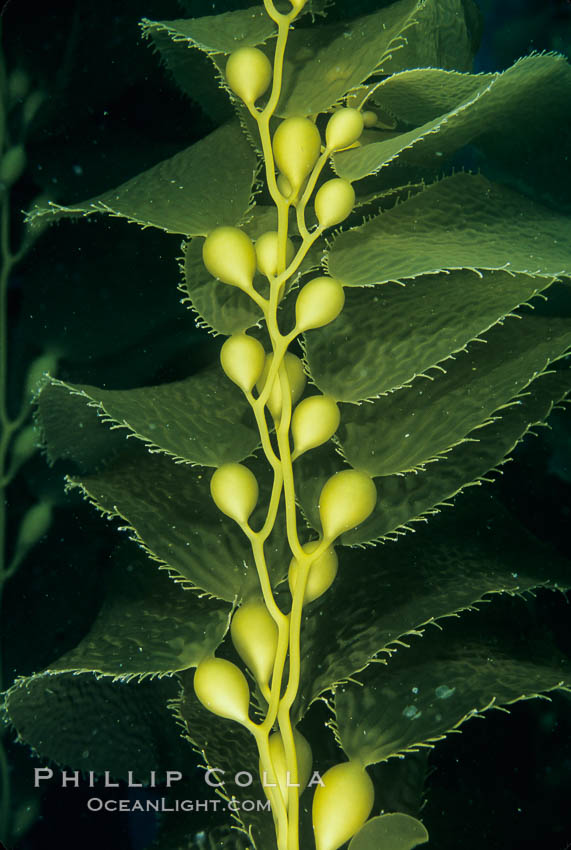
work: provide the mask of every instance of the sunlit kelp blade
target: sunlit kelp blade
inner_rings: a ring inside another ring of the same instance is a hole
[[[438,739],[466,720],[493,705],[499,706],[571,685],[571,664],[545,631],[537,624],[523,601],[498,599],[480,611],[444,622],[442,630],[430,629],[420,638],[410,637],[411,648],[399,649],[386,666],[376,664],[361,676],[365,687],[349,684],[338,689],[335,700],[336,721],[341,745],[349,756],[371,764]]]
[[[281,116],[304,115],[327,111],[352,89],[358,86],[375,73],[389,74],[407,67],[438,66],[468,70],[472,60],[472,46],[461,0],[448,0],[444,2],[412,0],[400,0],[374,13],[349,22],[308,29],[297,29],[290,35],[284,68],[284,81],[278,111]],[[438,22],[444,23],[444,31],[438,39],[434,38],[434,29]]]
[[[393,812],[370,819],[351,841],[348,850],[377,850],[380,846],[388,850],[409,850],[427,842],[429,838],[428,832],[422,823],[415,818],[400,812]]]
[[[387,134],[376,131],[365,132],[359,148],[334,155],[334,169],[339,176],[352,181],[357,181],[397,162],[400,166],[418,162],[425,164],[443,162],[442,157],[447,156],[468,142],[472,135],[480,135],[481,127],[473,128],[465,118],[471,117],[470,108],[475,112],[475,104],[482,92],[486,90],[485,81],[478,77],[469,77],[479,82],[479,86],[472,84],[476,91],[468,104],[462,104],[453,112],[444,114],[412,129],[400,131],[392,131]],[[427,69],[414,72],[418,75],[442,74],[444,79],[462,76],[453,72],[438,71]],[[403,72],[403,76],[411,72]]]
[[[57,441],[59,427],[65,428],[65,420],[70,411],[70,404],[64,397],[64,391],[80,397],[87,406],[95,407],[100,418],[111,428],[124,428],[123,434],[138,438],[154,451],[163,451],[177,460],[214,467],[227,462],[239,461],[249,456],[259,443],[259,435],[250,410],[241,392],[224,376],[220,367],[216,366],[182,381],[130,390],[106,390],[94,387],[53,382],[62,392],[51,392],[48,398],[42,398],[41,415],[51,422],[51,433],[55,433]]]
[[[390,285],[381,289],[361,288],[347,288],[344,310],[332,324],[306,334],[306,356],[313,379],[322,392],[329,394],[341,401],[360,401],[399,388],[460,349],[551,282],[525,275],[513,276],[504,271],[487,272],[480,276],[468,270],[456,270],[448,273],[411,280],[404,286]],[[359,334],[352,333],[355,327],[359,327]]]
[[[299,715],[306,710],[310,702],[336,683],[347,680],[408,633],[417,630],[425,624],[469,608],[492,593],[516,594],[542,586],[563,589],[571,585],[568,562],[534,538],[494,500],[478,490],[468,494],[454,507],[418,527],[415,535],[406,536],[395,545],[389,542],[375,549],[340,551],[339,572],[326,598],[328,617],[322,615],[323,607],[308,610],[303,626],[304,663],[302,669],[301,697],[297,707]]]
[[[437,463],[430,464],[422,474],[416,473],[383,477],[376,480],[379,493],[379,503],[371,517],[360,529],[348,533],[343,542],[349,545],[393,535],[395,531],[410,529],[410,524],[433,509],[476,480],[485,479],[488,472],[502,463],[525,433],[533,430],[533,425],[546,419],[551,409],[551,402],[556,403],[569,391],[569,378],[564,372],[539,378],[529,389],[530,397],[522,398],[519,403],[504,410],[496,421],[470,434],[468,441],[456,447]]]
[[[503,326],[495,326],[483,336],[483,342],[476,341],[442,366],[444,371],[429,379],[420,376],[410,385],[362,405],[342,405],[342,423],[338,435],[344,453],[351,465],[373,476],[384,476],[410,471],[442,454],[467,437],[470,432],[489,421],[492,415],[524,390],[527,385],[551,363],[563,356],[571,345],[571,329],[567,320],[543,318],[532,314],[521,317],[509,317]]]
[[[337,237],[328,253],[328,271],[348,286],[365,286],[414,277],[447,269],[506,269],[511,272],[552,278],[569,271],[571,260],[567,246],[569,225],[566,218],[480,176],[461,173],[428,186],[426,190],[360,226]]]
[[[284,82],[278,113],[283,116],[325,111],[353,86],[362,82],[375,70],[381,57],[389,58],[390,46],[396,47],[404,31],[411,27],[415,13],[421,5],[418,0],[401,0],[389,8],[345,25],[302,28],[290,33],[284,65]],[[227,55],[241,46],[262,46],[267,39],[275,34],[275,25],[260,7],[212,16],[186,20],[154,22],[144,21],[143,32],[153,37],[167,63],[174,69],[182,64],[178,54],[182,48],[197,47],[212,57],[221,74],[225,66]],[[186,80],[179,75],[180,82],[186,86]]]
[[[18,679],[6,695],[6,707],[9,720],[16,728],[21,739],[44,760],[54,761],[63,767],[103,774],[107,770],[111,778],[128,780],[129,772],[140,781],[149,781],[152,769],[163,773],[169,769],[185,770],[187,763],[181,748],[179,731],[167,708],[167,702],[178,694],[177,680],[169,677],[150,681],[127,683],[98,678],[92,674],[77,675],[66,673],[52,675],[41,673]]]
[[[48,384],[40,398],[40,419],[51,460],[65,459],[74,462],[84,474],[72,483],[81,488],[84,495],[110,516],[119,517],[151,556],[171,568],[174,576],[218,598],[232,601],[257,586],[249,548],[245,537],[236,525],[218,511],[210,495],[210,472],[178,464],[164,454],[150,453],[139,442],[125,440],[125,430],[111,431],[100,420],[95,409],[89,407],[84,397],[70,394],[65,386]],[[276,581],[284,576],[288,561],[282,550],[284,536],[279,528],[272,536],[275,556],[270,558],[270,573]],[[264,495],[269,484],[267,467],[257,464],[256,473]],[[260,508],[253,518],[256,523],[261,523]]]
[[[222,641],[228,624],[229,606],[184,589],[170,578],[167,573],[130,547],[135,557],[125,568],[117,567],[112,576],[104,604],[89,632],[75,648],[50,665],[49,672],[91,672],[124,678],[143,677],[156,674],[163,675],[196,666],[207,656],[213,653]]]
[[[537,112],[538,99],[541,98],[542,119],[551,123],[556,115],[562,120],[566,94],[571,81],[571,72],[563,55],[552,54],[533,54],[521,58],[503,72],[482,74],[463,74],[438,68],[408,70],[392,76],[376,86],[372,96],[373,102],[393,114],[398,121],[417,126],[457,109],[471,113],[475,106],[477,110],[486,109],[492,125],[481,128],[481,134],[485,136],[503,130],[506,135],[520,123],[531,133]],[[502,114],[506,120],[506,126],[502,128],[500,122]],[[463,118],[471,124],[472,118],[467,115]],[[503,108],[503,114],[499,111],[500,104]]]
[[[195,47],[208,54],[229,54],[241,47],[258,46],[276,35],[276,25],[269,17],[261,5],[258,5],[214,15],[157,21],[142,18],[141,28],[145,36],[155,39],[158,34],[164,33],[172,44],[172,52],[178,46],[187,52],[189,47]],[[308,0],[297,19],[308,13],[315,15],[321,14],[327,5],[326,0]],[[166,42],[161,41],[158,45],[162,57],[169,65],[169,57],[174,54],[166,49]],[[190,11],[194,12],[195,8],[190,4]]]
[[[345,179],[356,180],[378,171],[398,158],[402,158],[406,164],[435,162],[467,144],[504,134],[528,133],[535,121],[538,98],[542,99],[547,125],[542,127],[542,132],[556,131],[571,93],[571,68],[561,55],[534,55],[521,59],[502,74],[469,75],[434,68],[408,71],[391,76],[374,89],[373,100],[406,127],[415,126],[385,140],[372,130],[363,140],[362,146],[336,155],[334,161],[336,172]]]
[[[39,436],[49,463],[52,464],[59,460],[70,461],[83,471],[87,472],[99,468],[112,460],[125,451],[125,442],[126,432],[119,430],[112,431],[87,403],[86,399],[80,395],[72,394],[64,384],[56,380],[51,380],[43,386],[36,400],[36,420],[39,430]]]
[[[454,448],[442,458],[419,472],[376,478],[378,502],[371,516],[359,527],[344,534],[340,542],[345,545],[356,545],[393,537],[396,531],[410,530],[410,523],[424,517],[471,483],[481,479],[504,460],[533,425],[545,421],[551,411],[569,392],[569,376],[564,371],[543,375],[532,382],[517,404],[508,406],[495,415],[493,422],[468,434],[468,439]],[[297,493],[304,514],[315,530],[320,528],[317,506],[321,489],[327,478],[341,467],[341,461],[334,451],[326,447],[314,452],[310,460],[302,457],[296,464]]]
[[[328,110],[342,95],[369,77],[407,29],[414,25],[415,14],[421,4],[416,0],[401,0],[389,7],[347,23],[330,25],[298,31],[291,34],[284,66],[284,78],[278,111],[283,116],[313,114]]]
[[[383,75],[392,74],[408,68],[434,67],[464,71],[471,70],[474,55],[479,47],[481,35],[481,21],[479,8],[473,0],[427,0],[419,5],[414,15],[415,25],[403,31],[404,38],[395,44],[388,55],[379,62],[379,72]]]
[[[217,123],[229,119],[234,112],[226,93],[212,76],[213,64],[222,74],[229,54],[241,47],[269,45],[268,53],[277,29],[260,5],[215,15],[184,19],[153,21],[143,18],[141,24],[143,35],[151,40],[181,90],[193,101],[199,103],[204,111]],[[309,0],[302,11],[302,15],[307,13],[320,14],[325,6],[324,0]],[[189,12],[194,13],[197,9],[191,8]]]
[[[413,68],[391,75],[379,83],[368,87],[371,108],[377,108],[392,115],[395,122],[417,127],[460,109],[470,111],[485,93],[490,97],[492,91],[501,90],[506,72],[473,74],[439,68]],[[339,154],[340,162],[345,161],[345,155]],[[530,58],[520,60],[525,64]]]
[[[32,222],[40,216],[88,215],[97,212],[114,215],[144,226],[153,226],[169,232],[187,235],[205,235],[215,227],[223,224],[234,225],[248,208],[256,166],[256,158],[237,121],[222,126],[184,151],[140,174],[118,187],[88,200],[66,207],[55,204],[30,211],[29,218]]]
[[[314,113],[327,110],[352,88],[360,84],[375,72],[389,74],[407,67],[440,67],[466,70],[470,67],[475,46],[473,36],[473,4],[454,0],[421,2],[417,0],[399,0],[386,8],[348,23],[309,28],[298,28],[290,33],[284,66],[284,83],[278,111],[281,116]],[[241,46],[260,46],[275,34],[275,26],[259,6],[212,16],[168,21],[142,21],[143,35],[150,36],[182,89],[192,96],[194,87],[184,68],[184,59],[189,47],[197,48],[213,58],[222,72],[226,56]],[[321,0],[315,3],[308,2],[302,11],[318,13],[326,6]],[[440,37],[435,39],[434,33],[439,27]]]
[[[169,57],[173,55],[177,45],[186,51],[191,47],[198,48],[208,54],[228,54],[240,47],[257,46],[274,35],[276,28],[274,23],[268,16],[262,6],[255,6],[250,8],[226,12],[216,15],[159,21],[142,20],[141,28],[145,36],[155,39],[156,35],[164,33],[172,44],[171,50],[166,49],[168,42],[162,40],[158,45],[162,57],[169,65]]]
[[[118,518],[151,557],[166,565],[180,581],[218,598],[232,602],[251,593],[258,585],[250,548],[246,538],[237,525],[217,509],[210,495],[210,472],[178,464],[163,455],[149,453],[142,448],[137,448],[101,472],[70,482],[80,488],[83,494],[108,516]],[[271,539],[274,547],[269,562],[270,575],[277,581],[287,569],[287,558],[284,554],[283,531],[279,525]],[[255,468],[261,491],[260,504],[269,496],[269,473],[259,464]],[[252,521],[260,523],[260,508],[253,516]]]

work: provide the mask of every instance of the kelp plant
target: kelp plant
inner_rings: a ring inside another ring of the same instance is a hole
[[[31,422],[33,392],[43,373],[48,369],[55,373],[58,359],[56,352],[46,351],[30,363],[17,393],[17,403],[9,390],[8,369],[8,299],[9,281],[15,269],[27,257],[40,233],[29,227],[14,235],[14,202],[13,189],[26,170],[26,144],[33,120],[45,97],[41,91],[33,88],[28,74],[21,68],[8,69],[3,48],[3,21],[0,15],[0,690],[4,688],[5,654],[4,637],[7,633],[4,624],[5,589],[51,524],[52,506],[48,498],[40,498],[19,517],[9,515],[10,500],[8,494],[25,465],[37,451],[35,430]],[[23,833],[33,819],[33,804],[16,805],[11,791],[11,769],[5,747],[7,727],[0,723],[0,840],[11,841]]]
[[[212,92],[192,76],[212,60],[240,119],[223,125],[197,144],[117,188],[76,206],[35,210],[31,217],[107,213],[185,236],[182,292],[203,326],[226,337],[217,364],[180,382],[119,392],[48,380],[39,398],[39,417],[50,459],[71,458],[80,470],[70,481],[108,517],[118,517],[151,559],[118,567],[105,604],[87,639],[44,672],[18,680],[6,695],[6,710],[19,735],[42,755],[66,765],[123,776],[188,762],[178,734],[204,755],[237,822],[256,848],[335,850],[349,841],[351,850],[407,850],[429,839],[425,828],[406,806],[387,802],[382,765],[395,756],[423,776],[421,753],[468,718],[488,708],[567,686],[571,667],[544,635],[514,627],[525,615],[524,590],[565,587],[570,571],[485,495],[450,499],[500,465],[527,432],[565,398],[571,380],[561,361],[571,344],[571,322],[531,306],[571,268],[564,216],[476,173],[441,171],[451,154],[473,141],[484,148],[498,134],[526,126],[533,111],[543,110],[546,128],[562,113],[571,85],[571,74],[563,56],[533,54],[501,74],[470,74],[478,20],[472,0],[399,0],[366,17],[341,24],[316,23],[319,5],[294,0],[285,12],[266,0],[264,6],[200,19],[142,23],[180,84],[206,102]],[[186,847],[192,815],[167,818],[157,847]],[[473,614],[474,606],[492,593],[494,602]]]

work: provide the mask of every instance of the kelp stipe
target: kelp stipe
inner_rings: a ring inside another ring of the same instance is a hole
[[[321,4],[296,2],[284,13],[267,0],[261,8],[190,20],[142,24],[176,75],[189,48],[207,54],[236,108],[238,120],[118,188],[76,206],[35,211],[31,217],[106,212],[185,236],[181,291],[202,325],[226,337],[218,365],[178,383],[127,391],[111,391],[52,380],[39,397],[39,416],[50,456],[83,460],[84,447],[104,423],[138,438],[70,481],[106,516],[116,517],[150,558],[122,573],[91,632],[78,647],[38,675],[20,679],[5,697],[8,716],[24,740],[61,764],[124,775],[169,767],[183,737],[227,783],[218,789],[257,850],[335,850],[349,841],[351,850],[411,849],[429,838],[421,820],[401,812],[384,813],[383,788],[369,767],[432,745],[468,718],[493,706],[568,686],[571,666],[544,639],[518,629],[524,602],[498,598],[542,587],[564,589],[569,583],[568,565],[550,556],[498,508],[494,532],[486,531],[484,500],[465,496],[436,516],[460,491],[483,480],[569,392],[569,372],[551,368],[571,345],[571,322],[535,314],[528,303],[570,270],[566,218],[476,174],[442,174],[443,158],[478,137],[484,122],[501,134],[515,111],[536,102],[538,85],[563,106],[571,84],[571,72],[561,56],[530,56],[502,74],[470,75],[472,43],[465,15],[473,6],[460,0],[403,0],[341,27],[302,17]],[[97,730],[86,755],[81,734],[49,736],[55,714],[73,702],[76,727]],[[175,847],[181,827],[166,820],[158,848]],[[331,717],[328,726],[310,723],[318,701],[325,698]],[[497,596],[487,612],[467,613],[491,593]],[[231,782],[242,771],[258,775],[255,786]],[[444,27],[451,15],[460,28],[453,34]]]

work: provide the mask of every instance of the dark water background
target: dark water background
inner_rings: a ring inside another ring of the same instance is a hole
[[[8,66],[23,68],[46,97],[27,139],[28,168],[14,199],[16,230],[19,210],[28,208],[40,193],[66,204],[112,187],[206,135],[214,126],[202,110],[178,92],[148,45],[140,39],[136,21],[209,14],[239,7],[240,3],[193,0],[182,5],[174,0],[59,0],[43,4],[14,0],[3,8],[4,43]],[[217,344],[194,329],[191,315],[180,307],[177,295],[179,238],[105,219],[51,227],[12,278],[10,293],[12,388],[14,398],[27,363],[49,347],[60,352],[59,377],[116,388],[181,379],[215,357]],[[536,701],[515,705],[510,717],[497,711],[439,745],[431,759],[432,769],[423,817],[432,836],[430,847],[497,850],[563,850],[571,845],[569,794],[571,787],[571,700],[561,693],[550,702]],[[77,643],[100,607],[104,575],[112,567],[115,533],[81,502],[61,495],[61,474],[38,459],[29,463],[9,495],[15,516],[40,494],[51,496],[57,504],[53,526],[8,589],[5,601],[5,681],[37,671]],[[552,430],[526,442],[495,487],[503,501],[531,531],[570,557],[571,418],[569,412],[556,414]],[[55,780],[36,800],[38,818],[14,850],[97,848],[141,850],[152,840],[155,820],[124,815],[87,815],[84,804],[93,791],[62,790]],[[570,51],[571,7],[569,0],[478,0],[486,23],[475,71],[502,70],[530,51]],[[524,162],[505,178],[520,190],[556,208],[569,210],[570,174],[553,174],[549,164],[549,145],[569,142],[549,139],[543,160]],[[10,746],[17,801],[30,793],[34,761],[23,746]],[[560,600],[550,600],[553,628],[561,643],[571,649],[568,609]],[[465,160],[502,179],[501,167],[467,151]],[[342,14],[372,12],[378,3],[341,3]],[[196,798],[204,793],[197,769],[189,762],[188,774],[196,774]],[[98,796],[126,797],[134,791],[98,791]],[[126,271],[120,282],[112,275],[117,264]],[[196,831],[208,824],[204,815],[196,815]]]

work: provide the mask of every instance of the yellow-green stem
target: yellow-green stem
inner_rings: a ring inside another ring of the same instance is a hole
[[[283,63],[289,28],[289,18],[281,16],[277,21],[278,31],[274,59],[272,86],[270,97],[264,109],[260,112],[255,109],[251,110],[258,124],[265,166],[267,184],[272,198],[278,209],[278,215],[281,207],[288,205],[278,188],[275,173],[275,167],[269,127],[269,122],[276,109],[281,91],[283,68]]]
[[[271,775],[273,768],[269,747],[269,735],[277,719],[284,747],[286,766],[290,779],[286,803],[279,789],[267,789],[272,806],[279,850],[299,850],[299,817],[298,768],[291,716],[291,710],[299,687],[300,675],[300,638],[303,603],[307,578],[312,562],[325,549],[325,541],[310,555],[302,550],[297,531],[295,489],[290,442],[292,406],[291,389],[284,358],[289,345],[297,334],[296,329],[284,336],[279,330],[277,312],[287,281],[296,273],[311,247],[323,231],[319,226],[310,235],[305,224],[305,209],[328,157],[328,150],[319,157],[297,207],[298,224],[302,243],[291,263],[286,267],[289,209],[291,204],[280,192],[277,185],[270,130],[270,120],[275,113],[281,92],[284,57],[290,22],[297,16],[293,9],[287,16],[279,13],[271,0],[264,0],[265,10],[278,27],[274,59],[272,88],[268,102],[261,111],[250,105],[250,112],[257,122],[263,152],[268,189],[277,209],[278,219],[278,273],[270,282],[270,299],[252,296],[259,305],[267,325],[273,356],[263,387],[256,400],[251,393],[245,394],[255,416],[264,453],[274,473],[272,491],[264,525],[257,533],[244,526],[250,541],[264,602],[278,629],[278,639],[270,689],[263,693],[269,704],[264,720],[249,727],[256,740],[263,771]],[[281,611],[274,597],[264,551],[264,545],[276,522],[282,489],[284,493],[287,537],[290,550],[298,562],[298,576],[289,617]],[[272,444],[265,409],[276,380],[280,380],[281,412],[276,423],[277,455]],[[289,650],[289,676],[283,697],[282,685]]]
[[[302,196],[297,205],[296,209],[297,223],[300,234],[304,240],[309,237],[305,221],[305,210],[310,197],[315,187],[318,178],[330,155],[330,152],[327,148],[321,155],[316,163],[310,176]]]
[[[286,807],[279,786],[275,788],[267,787],[267,791],[276,825],[278,850],[289,850],[288,843],[288,819]],[[255,739],[259,754],[262,768],[262,778],[265,772],[268,777],[273,773],[273,764],[271,758],[269,746],[269,738],[267,729],[262,726],[257,726],[253,724],[250,729]]]
[[[279,459],[276,455],[272,447],[266,420],[263,404],[257,403],[250,392],[244,394],[252,408],[260,436],[263,450],[266,457],[275,473],[280,468]]]

